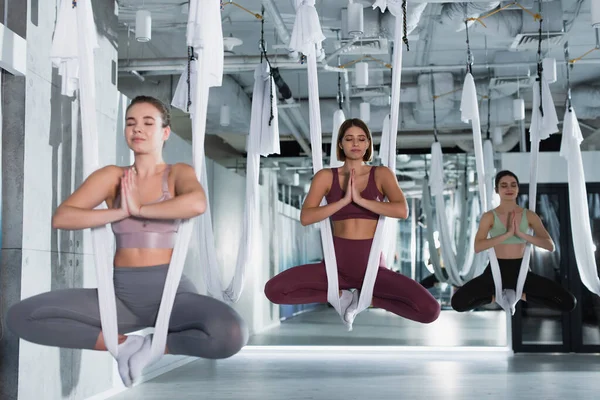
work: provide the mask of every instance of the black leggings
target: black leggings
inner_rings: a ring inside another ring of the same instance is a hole
[[[527,301],[560,311],[569,312],[576,307],[576,298],[559,284],[549,279],[528,271],[523,290]],[[451,300],[451,304],[454,310],[461,312],[468,311],[492,302],[492,298],[495,294],[495,287],[490,265],[489,264],[482,274],[468,282],[456,291]],[[511,289],[515,291],[522,259],[498,259],[504,289]]]
[[[420,284],[427,289],[432,288],[437,283],[439,283],[439,279],[438,281],[436,274],[431,274],[420,281]],[[442,273],[446,280],[447,278],[448,280],[448,275],[445,269],[442,269]]]

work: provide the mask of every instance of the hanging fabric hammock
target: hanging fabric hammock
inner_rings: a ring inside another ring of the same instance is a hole
[[[57,67],[62,78],[61,95],[72,96],[78,91],[81,113],[84,180],[100,167],[96,109],[94,49],[98,47],[97,37],[90,0],[79,0],[75,4],[67,0],[62,0],[58,14],[50,56],[53,66]],[[92,243],[98,288],[102,329],[107,349],[116,358],[118,354],[118,343],[115,292],[114,294],[112,256],[113,238],[108,225],[92,229]],[[107,209],[106,203],[102,203],[95,209]],[[76,46],[71,45],[75,36]]]
[[[330,153],[330,157],[329,168],[338,168],[345,164],[337,159],[337,138],[338,132],[340,127],[346,119],[343,110],[339,109],[334,112],[333,119],[332,133],[331,142]]]
[[[318,87],[317,67],[316,63],[319,50],[322,48],[321,43],[325,38],[322,33],[317,12],[314,6],[315,0],[295,0],[296,18],[290,48],[303,53],[307,59],[310,129],[312,152],[313,170],[315,174],[323,168],[322,145],[322,136]],[[385,228],[385,217],[380,217],[371,249],[357,309],[355,315],[348,315],[349,321],[345,321],[341,311],[339,296],[339,287],[337,266],[330,221],[326,220],[320,222],[321,237],[328,281],[328,301],[340,315],[350,331],[355,316],[371,304],[374,285],[378,270]],[[392,115],[390,131],[394,133],[390,137],[390,155],[393,149],[393,156],[389,157],[390,162],[389,167],[395,171],[395,148],[398,121],[400,78],[400,71],[402,62],[402,46],[396,45],[394,51],[394,70],[392,86]],[[396,43],[401,44],[402,21],[401,16],[396,15]],[[326,205],[325,198],[320,205]]]
[[[534,213],[536,208],[537,188],[537,170],[539,147],[540,141],[545,139],[558,130],[558,120],[547,80],[542,77],[534,84],[533,94],[532,119],[530,129],[531,150],[529,208]],[[482,200],[490,190],[487,186],[491,184],[488,179],[484,168],[483,151],[476,91],[472,75],[467,73],[463,89],[461,105],[462,119],[465,122],[471,121],[473,130],[474,146],[478,178],[479,190]],[[497,257],[493,248],[488,250],[490,263],[495,286],[495,298],[497,303],[506,311],[514,314],[517,301],[521,299],[532,250],[532,244],[528,243],[525,249],[517,282],[516,290],[503,289],[502,280]],[[491,201],[486,200],[483,204],[483,212],[491,210]],[[544,113],[540,112],[543,107]]]
[[[440,246],[445,268],[448,275],[448,281],[455,286],[462,286],[475,275],[475,271],[481,271],[485,265],[485,255],[481,253],[475,255],[473,245],[466,248],[464,240],[466,240],[466,231],[463,237],[463,241],[460,241],[461,247],[458,248],[461,252],[457,252],[457,247],[450,231],[452,222],[447,216],[444,195],[444,179],[443,158],[440,141],[436,141],[432,144],[431,155],[432,156],[429,182],[431,192],[426,192],[427,195],[431,194],[434,198],[436,209],[436,219],[438,230],[440,237]],[[466,223],[466,217],[468,200],[465,200],[461,217],[464,219],[463,229],[470,228],[473,226]],[[434,270],[438,270],[436,278],[441,269],[434,264]],[[429,230],[433,230],[432,220],[428,225]],[[434,256],[431,261],[435,262],[439,257]],[[424,202],[430,199],[424,195]],[[471,232],[471,237],[474,238],[474,232]],[[444,278],[441,282],[447,281]],[[429,235],[433,238],[433,234]]]
[[[70,2],[63,0],[57,20],[57,31],[55,32],[51,57],[55,66],[63,73],[63,95],[71,95],[77,82],[80,98],[82,119],[84,162],[84,177],[88,176],[99,167],[98,154],[98,139],[95,106],[94,56],[93,51],[97,44],[90,0],[79,0],[73,10]],[[204,140],[209,87],[221,85],[223,69],[223,51],[220,8],[220,2],[216,0],[204,2],[200,13],[198,0],[191,0],[188,27],[188,44],[198,50],[199,72],[194,83],[193,104],[193,155],[196,174],[204,177],[203,185],[207,188],[204,167]],[[118,354],[116,302],[112,280],[112,237],[108,226],[92,229],[93,249],[97,275],[102,330],[107,349],[116,358]],[[169,320],[176,292],[181,276],[193,227],[193,220],[183,220],[179,227],[160,305],[152,343],[151,354],[146,365],[150,365],[160,359],[164,353]],[[262,132],[254,133],[249,140],[248,174],[247,181],[258,182],[258,152],[270,152],[278,149],[277,130],[269,130],[269,139],[259,139]],[[227,297],[232,300],[236,299],[241,291],[243,272],[234,278]],[[205,236],[199,252],[214,260],[214,243]],[[244,225],[245,232],[250,232],[256,224],[256,216],[247,216]],[[73,36],[77,37],[77,52],[61,47],[59,43],[69,43]],[[246,209],[257,210],[257,196],[247,195]],[[250,254],[251,246],[241,246],[240,254]],[[197,219],[201,222],[210,219],[210,215],[205,214]],[[97,208],[107,208],[105,202]],[[268,151],[263,149],[269,147],[268,143],[272,143]],[[207,231],[206,226],[198,231]]]
[[[246,199],[241,245],[239,249],[235,272],[231,282],[225,290],[222,289],[219,268],[216,258],[209,204],[206,212],[198,218],[197,237],[202,265],[206,267],[205,278],[211,294],[227,301],[237,301],[242,291],[246,267],[254,261],[255,255],[251,241],[257,236],[254,231],[258,224],[259,200],[259,178],[260,156],[279,152],[279,137],[276,104],[270,102],[271,95],[275,90],[268,66],[264,63],[256,67],[251,125],[247,148]],[[197,69],[194,79],[190,84],[191,101],[190,114],[192,121],[192,140],[194,169],[209,197],[205,164],[204,141],[206,132],[206,121],[209,87],[221,85],[224,59],[220,7],[219,0],[202,1],[202,11],[199,0],[191,0],[187,37],[187,45],[197,51]],[[191,222],[186,220],[184,229],[186,248],[179,248],[177,242],[172,260],[181,258],[181,267],[174,270],[172,261],[167,278],[157,322],[156,332],[152,345],[152,362],[158,360],[165,348],[169,317],[187,251],[187,247],[191,233]],[[180,100],[183,96],[180,92],[173,97]]]
[[[256,256],[251,253],[256,247],[249,242],[257,235],[251,234],[255,229],[259,208],[259,189],[260,157],[280,152],[279,143],[278,116],[276,103],[271,104],[271,94],[275,93],[275,86],[270,74],[270,68],[268,63],[264,62],[255,68],[255,82],[253,93],[251,118],[247,149],[246,201],[241,243],[238,254],[235,271],[229,285],[223,287],[220,268],[216,258],[210,204],[203,216],[198,219],[194,235],[200,246],[198,253],[201,265],[206,266],[203,270],[208,293],[213,297],[228,302],[237,302],[242,291],[247,265],[252,263]],[[173,97],[172,105],[184,111],[190,109],[190,117],[194,118],[194,109],[189,107],[194,101],[188,102],[188,92],[195,93],[197,78],[197,62],[195,56],[186,69],[182,74]],[[205,167],[202,171],[201,183],[208,195],[208,183]],[[188,78],[192,89],[188,88]]]
[[[571,232],[576,261],[582,282],[591,292],[600,296],[600,280],[598,276],[595,253],[589,215],[589,208],[585,180],[585,175],[582,160],[580,146],[583,139],[575,111],[572,107],[567,107],[564,118],[560,155],[566,159],[568,170],[569,198],[570,206]]]

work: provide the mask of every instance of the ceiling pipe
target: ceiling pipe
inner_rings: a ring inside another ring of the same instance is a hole
[[[287,113],[291,109],[279,109],[278,116],[280,121],[285,124],[292,134],[300,146],[308,157],[312,157],[312,153],[310,147],[304,138],[293,123]]]
[[[180,58],[146,59],[141,59],[119,60],[118,72],[123,73],[128,73],[133,70],[140,72],[148,72],[144,75],[163,75],[180,74],[185,68],[187,64],[187,57]],[[224,63],[224,72],[228,74],[254,71],[255,67],[260,63],[260,56],[226,56]],[[464,71],[466,65],[462,64],[454,65],[405,66],[404,65],[401,72],[439,72]],[[488,68],[527,68],[537,66],[536,62],[512,62],[508,63],[475,64],[471,67],[476,70],[484,70]],[[276,60],[274,56],[271,62],[273,67],[289,70],[303,70],[307,66],[296,62]],[[577,62],[577,65],[591,65],[600,64],[600,59],[582,59]],[[324,71],[333,72],[338,72],[325,67],[321,64],[317,64],[318,68]],[[347,71],[352,72],[354,68],[346,68]],[[381,70],[390,71],[386,67]]]

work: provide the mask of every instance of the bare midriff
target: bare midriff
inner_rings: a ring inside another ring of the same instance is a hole
[[[514,244],[499,244],[494,247],[495,252],[498,259],[518,259],[523,257],[525,249],[525,243],[516,243]]]
[[[115,267],[145,267],[165,264],[169,264],[171,260],[173,249],[141,248],[124,248],[116,250],[114,261]]]
[[[358,240],[371,239],[374,237],[378,221],[379,220],[365,219],[346,219],[348,220],[333,221],[333,236],[340,237],[340,238]]]

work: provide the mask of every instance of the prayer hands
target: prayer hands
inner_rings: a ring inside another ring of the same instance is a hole
[[[514,236],[516,233],[515,226],[516,217],[515,212],[510,212],[508,213],[507,224],[507,232],[510,236]]]
[[[133,167],[126,170],[125,175],[121,179],[121,188],[122,208],[126,208],[128,215],[136,216],[140,216],[142,206],[137,185],[137,176],[134,167]]]
[[[345,195],[342,200],[345,205],[349,204],[353,202],[357,203],[361,200],[361,196],[355,184],[355,171],[353,168],[350,173],[345,193]]]
[[[355,184],[355,171],[353,168],[351,172],[352,188],[352,201],[358,204],[358,203],[361,199],[361,197],[360,192]]]
[[[346,188],[344,198],[343,196],[342,200],[345,206],[352,202],[353,182],[353,173],[351,172],[349,176]]]
[[[522,212],[517,213],[516,211],[514,214],[513,212],[513,222],[512,220],[513,225],[512,229],[514,233],[517,237],[521,237],[522,233],[520,229],[520,222],[523,216]]]

